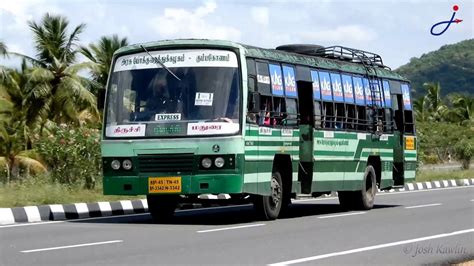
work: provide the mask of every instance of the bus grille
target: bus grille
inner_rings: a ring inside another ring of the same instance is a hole
[[[138,167],[140,172],[160,172],[164,173],[181,172],[192,172],[194,164],[194,155],[191,153],[187,154],[162,154],[138,155]]]

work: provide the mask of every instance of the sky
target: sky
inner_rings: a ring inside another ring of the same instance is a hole
[[[442,1],[438,0],[351,0],[296,0],[290,1],[226,0],[187,0],[183,1],[159,0],[27,0],[0,0],[0,39],[7,44],[9,50],[32,56],[35,55],[32,34],[27,25],[27,21],[39,21],[46,12],[67,17],[73,26],[85,23],[87,28],[80,36],[80,42],[83,46],[96,41],[102,36],[116,34],[122,37],[127,37],[130,43],[134,43],[181,38],[202,38],[223,39],[268,48],[273,48],[282,44],[301,43],[317,44],[325,46],[340,45],[373,52],[381,55],[386,65],[396,68],[409,62],[410,58],[435,50],[444,45],[474,38],[474,0]],[[457,24],[452,23],[446,32],[439,36],[430,35],[430,30],[433,24],[451,19],[454,4],[459,6],[455,18],[464,20]],[[0,58],[7,66],[12,60]]]

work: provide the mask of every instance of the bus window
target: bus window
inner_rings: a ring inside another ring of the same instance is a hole
[[[271,116],[274,120],[274,124],[279,125],[281,125],[284,117],[285,107],[285,98],[281,97],[273,97],[273,113]]]
[[[356,110],[355,105],[349,104],[347,106],[346,104],[347,114],[347,119],[346,128],[351,129],[356,129],[356,125],[355,127],[357,117],[356,116]]]
[[[362,131],[366,131],[367,127],[366,112],[365,106],[357,106],[357,130]]]
[[[321,128],[322,126],[322,118],[321,105],[319,101],[315,101],[314,104],[315,123],[315,128]]]
[[[372,131],[375,119],[374,121],[376,115],[375,110],[371,107],[367,106],[366,109],[366,130],[368,131]]]
[[[335,121],[335,128],[337,129],[341,129],[345,128],[345,124],[344,124],[346,117],[344,103],[335,103],[336,110]]]
[[[272,97],[270,96],[261,96],[260,103],[260,110],[258,120],[258,124],[261,125],[265,125],[269,126],[274,124],[274,119],[272,118],[273,114],[272,115],[273,111]]]
[[[270,95],[271,95],[271,88],[270,83],[269,68],[267,63],[259,62],[256,63],[257,71],[257,76],[258,90],[261,94]]]
[[[255,62],[254,59],[247,58],[246,62],[247,64],[247,74],[250,75],[255,76],[257,75],[256,70]]]
[[[324,102],[323,105],[323,127],[326,128],[334,128],[333,121],[334,123],[334,104],[331,102]]]
[[[286,98],[286,115],[284,125],[291,126],[296,126],[298,123],[297,117],[298,113],[297,106],[297,101],[296,99]]]

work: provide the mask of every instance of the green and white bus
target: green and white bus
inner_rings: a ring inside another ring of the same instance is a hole
[[[314,45],[285,45],[270,50],[227,41],[211,40],[167,40],[123,47],[115,53],[107,88],[102,143],[104,195],[147,195],[149,210],[154,219],[165,219],[171,216],[180,201],[194,202],[200,200],[199,194],[224,195],[236,201],[251,200],[263,219],[275,219],[285,211],[293,198],[304,196],[318,197],[336,190],[341,204],[347,209],[372,209],[376,192],[402,186],[415,178],[416,162],[416,141],[409,82],[384,65],[380,56],[368,52],[339,46],[325,47]]]

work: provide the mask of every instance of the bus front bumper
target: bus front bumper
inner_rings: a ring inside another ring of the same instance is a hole
[[[168,176],[104,176],[103,181],[103,190],[105,195],[135,195],[158,194],[178,194],[182,195],[199,194],[217,194],[222,193],[227,194],[238,193],[242,193],[243,179],[241,175],[237,174],[213,174],[211,175],[193,175],[173,176],[172,178],[180,177],[181,181],[180,191],[168,192],[154,192],[149,186],[149,179],[152,178],[156,180],[171,178]]]

